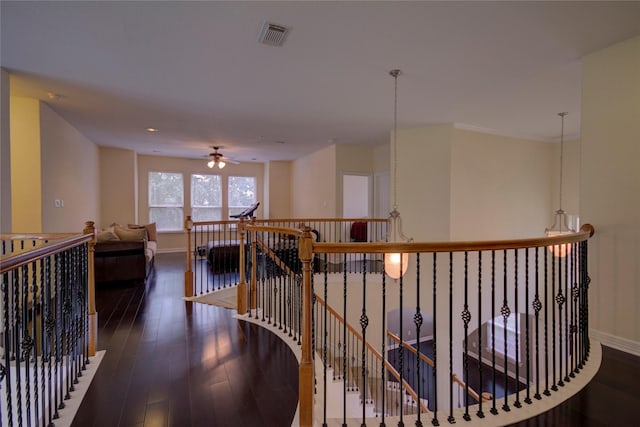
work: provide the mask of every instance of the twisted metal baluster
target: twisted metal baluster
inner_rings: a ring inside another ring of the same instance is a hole
[[[432,425],[436,427],[440,425],[437,415],[438,409],[438,398],[437,365],[437,297],[437,253],[434,251],[432,255],[433,259],[433,274],[432,278],[433,306],[433,363],[434,361],[433,372],[434,396],[433,403],[434,407]]]
[[[482,335],[482,251],[478,251],[478,256],[478,330],[478,349],[479,347],[478,356],[479,390],[480,397],[478,408],[476,415],[480,418],[484,418],[485,415],[482,409],[483,407],[483,399],[482,397],[483,389],[482,348],[483,350]]]
[[[505,412],[509,412],[510,408],[508,402],[508,361],[508,345],[507,324],[508,318],[511,313],[507,300],[508,296],[507,289],[507,268],[508,254],[506,248],[503,252],[504,256],[503,261],[503,304],[501,308],[501,314],[503,318],[503,323],[504,329],[503,333],[504,341],[504,356],[503,360],[504,364],[504,387],[505,391],[504,398],[504,403],[502,408]]]
[[[535,373],[536,391],[533,397],[537,400],[541,400],[540,389],[540,364],[539,341],[539,313],[542,307],[539,297],[539,247],[535,247],[535,295],[533,303],[533,307],[535,315],[535,362],[536,366]]]
[[[423,322],[423,319],[420,308],[420,253],[416,253],[416,313],[414,316],[414,323],[416,328],[417,346],[417,352],[415,356],[416,362],[416,374],[417,400],[417,407],[418,411],[416,423],[415,422],[416,427],[422,427],[421,414],[421,398],[422,396],[420,388],[420,368],[421,362],[420,357],[421,351],[420,347],[421,343],[421,326]]]
[[[525,250],[525,329],[526,361],[526,372],[527,384],[526,395],[524,402],[528,404],[532,403],[530,395],[531,382],[530,373],[530,332],[529,305],[529,287],[530,283],[529,276],[529,261],[530,247]]]
[[[447,419],[449,423],[455,423],[455,419],[453,415],[453,308],[452,310],[453,302],[453,253],[449,251],[449,308],[448,312],[449,316],[449,374],[448,378],[449,386],[449,415]]]
[[[496,372],[495,347],[495,303],[496,299],[495,294],[495,251],[491,251],[491,311],[492,315],[491,326],[491,334],[492,368],[492,407],[489,412],[494,415],[498,415],[498,411],[496,407],[496,381],[497,383]]]
[[[466,250],[464,253],[464,308],[461,314],[464,326],[464,344],[463,363],[464,375],[466,380],[465,385],[465,412],[463,416],[463,420],[470,421],[471,419],[469,412],[469,384],[468,349],[468,326],[471,319],[471,314],[468,308],[468,253]]]

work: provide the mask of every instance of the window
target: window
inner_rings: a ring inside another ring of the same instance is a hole
[[[183,182],[183,175],[179,173],[155,172],[149,172],[149,222],[156,222],[158,231],[175,231],[183,229],[183,203],[184,199],[183,194],[184,189]]]
[[[229,217],[239,213],[256,202],[256,177],[246,177],[230,176],[228,183],[228,211]]]
[[[216,221],[222,219],[222,187],[220,175],[205,175],[195,174],[191,176],[191,213],[193,221]]]

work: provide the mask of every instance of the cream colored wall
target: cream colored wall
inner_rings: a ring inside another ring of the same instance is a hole
[[[11,175],[10,125],[10,94],[9,73],[0,67],[0,232],[6,233],[10,233],[12,228],[12,217],[11,212],[12,208]]]
[[[291,218],[291,186],[292,162],[288,161],[270,161],[265,166],[265,185],[264,210],[266,218]]]
[[[544,235],[545,228],[550,226],[550,213],[558,207],[552,207],[550,194],[555,174],[553,168],[554,144],[493,135],[466,130],[453,129],[451,179],[451,240],[485,240],[536,237]]]
[[[640,223],[640,38],[635,38],[583,57],[582,88],[582,114],[580,211],[583,221],[593,223],[597,232],[590,242],[589,265],[591,278],[590,297],[591,327],[600,332],[600,337],[640,355]]]
[[[350,175],[363,175],[370,176],[373,181],[374,167],[374,156],[373,147],[350,144],[338,144],[336,147],[336,208],[339,216],[342,216],[343,210],[343,177],[345,174]],[[373,204],[370,203],[369,211],[373,213]],[[372,203],[373,192],[369,195]],[[373,189],[373,182],[371,182],[371,189]]]
[[[42,232],[81,232],[86,220],[100,221],[99,151],[97,146],[81,134],[47,105],[40,102],[40,118],[42,165]],[[58,208],[54,206],[54,199],[63,200],[63,206]]]
[[[397,189],[397,205],[403,219],[404,234],[418,241],[449,241],[450,209],[451,145],[453,126],[449,124],[412,129],[397,130],[397,181],[391,168],[391,203],[394,204],[394,190]],[[394,161],[394,151],[392,145],[391,154],[391,165]]]
[[[336,146],[332,145],[294,161],[292,165],[291,185],[292,191],[291,204],[292,208],[291,212],[293,217],[304,218],[333,218],[337,216],[336,173]]]
[[[16,97],[10,97],[11,181],[12,233],[42,233],[42,191],[41,168],[40,135],[40,101],[32,98]]]
[[[137,223],[138,186],[137,163],[137,155],[134,151],[107,147],[100,147],[99,151],[100,175],[100,228],[104,228],[115,222],[119,224]]]
[[[375,173],[379,173],[386,172],[390,170],[390,144],[382,144],[373,148],[373,167]]]
[[[222,187],[226,189],[228,176],[255,176],[257,180],[257,199],[261,200],[264,193],[264,165],[260,163],[243,163],[239,165],[228,164],[224,169],[209,169],[203,159],[188,159],[168,157],[138,155],[138,173],[139,195],[138,199],[139,211],[139,223],[148,223],[148,172],[155,171],[182,173],[185,185],[184,204],[184,216],[190,215],[190,174],[220,174],[222,178]],[[183,232],[160,232],[158,236],[158,251],[184,251],[186,247],[186,240]],[[264,217],[262,205],[255,214],[259,218]],[[223,201],[227,192],[223,191]]]

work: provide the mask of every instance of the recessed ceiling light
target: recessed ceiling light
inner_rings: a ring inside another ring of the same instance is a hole
[[[50,100],[56,101],[60,100],[63,96],[57,93],[51,92],[47,92],[47,95]]]
[[[145,128],[146,131],[152,133],[160,131],[156,128],[150,127]]]

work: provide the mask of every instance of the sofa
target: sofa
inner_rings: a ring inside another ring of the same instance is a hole
[[[124,282],[144,282],[153,268],[155,256],[157,251],[156,228],[154,224],[142,225],[130,224],[126,227],[115,224],[107,229],[97,233],[94,260],[95,283]]]

